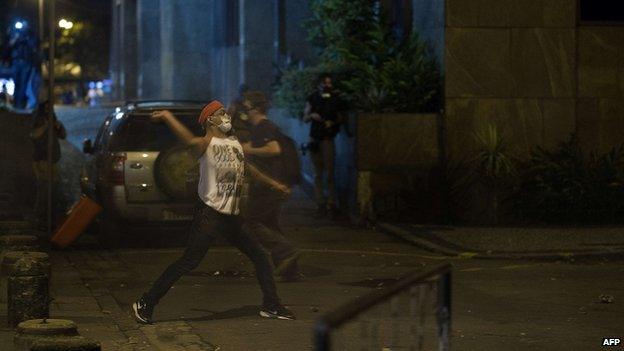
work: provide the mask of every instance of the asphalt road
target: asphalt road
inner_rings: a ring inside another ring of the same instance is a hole
[[[141,331],[152,344],[167,348],[169,344],[183,345],[182,341],[169,335],[181,327],[201,341],[200,345],[217,345],[222,350],[312,350],[313,326],[318,317],[353,299],[375,290],[378,284],[389,283],[408,272],[425,269],[447,261],[444,257],[432,256],[375,232],[321,225],[316,229],[300,227],[295,236],[303,247],[301,266],[308,280],[298,283],[277,283],[281,298],[297,315],[297,321],[264,320],[256,316],[261,297],[250,263],[233,248],[219,247],[212,249],[199,267],[176,284],[155,310],[156,325],[139,327]],[[620,262],[584,263],[546,263],[519,261],[486,261],[463,259],[450,261],[454,265],[452,322],[452,350],[602,350],[602,338],[623,337],[622,325],[624,286],[622,279],[624,269]],[[126,248],[112,252],[84,249],[67,253],[66,257],[78,268],[84,282],[94,287],[105,286],[123,311],[128,311],[130,305],[168,265],[181,254],[181,249],[148,249]],[[349,350],[365,344],[390,346],[393,338],[404,341],[409,338],[412,324],[406,313],[389,317],[395,307],[389,302],[363,314],[334,335],[346,335]],[[435,349],[434,294],[431,290],[422,307],[426,312],[425,345]],[[404,298],[397,301],[399,311],[410,311],[409,301]],[[599,297],[604,294],[614,297],[613,303],[602,303]],[[91,336],[87,330],[86,335],[102,339],[95,331]],[[376,327],[379,331],[376,337],[370,331]],[[369,333],[362,333],[363,327],[369,328]]]
[[[624,337],[624,265],[620,262],[595,261],[589,262],[542,262],[511,260],[452,259],[421,251],[406,243],[382,233],[310,217],[315,205],[297,192],[285,211],[284,224],[286,233],[300,244],[302,251],[301,266],[308,279],[300,283],[277,283],[281,298],[297,315],[297,321],[263,320],[256,315],[261,297],[250,262],[233,248],[219,245],[212,249],[197,269],[181,279],[161,302],[155,313],[156,325],[139,327],[140,333],[153,350],[210,350],[216,345],[222,350],[312,350],[314,323],[322,315],[353,299],[383,287],[411,271],[426,269],[448,261],[453,265],[452,350],[614,350],[601,347],[603,338]],[[128,311],[131,304],[181,252],[181,248],[144,248],[129,230],[127,241],[133,243],[115,251],[100,250],[91,238],[85,237],[74,251],[54,253],[64,257],[75,269],[83,284],[90,285],[90,294],[100,294],[104,288],[124,315],[124,321],[116,320],[120,331],[129,323]],[[346,346],[338,349],[361,349],[361,345],[389,346],[393,340],[406,341],[412,334],[413,321],[407,314],[410,309],[409,301],[404,296],[395,302],[389,302],[367,312],[337,332],[336,337],[345,336]],[[425,349],[435,349],[434,291],[430,291],[419,310],[425,311]],[[104,338],[100,328],[84,327],[84,334],[100,340]],[[180,232],[153,232],[152,237],[169,235],[172,242],[181,243]],[[107,344],[111,350],[124,343],[123,336],[118,336],[118,344]],[[611,303],[601,302],[601,294],[613,298]],[[56,315],[62,314],[66,305],[62,304]],[[57,276],[64,276],[62,265]],[[91,316],[87,310],[81,317]],[[55,288],[60,295],[64,288]],[[402,312],[391,317],[395,310]],[[150,231],[141,233],[144,238]],[[68,290],[72,285],[63,284]]]

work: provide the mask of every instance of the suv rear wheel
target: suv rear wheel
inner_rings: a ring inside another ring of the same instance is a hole
[[[155,181],[160,190],[168,196],[172,200],[178,202],[191,202],[197,199],[197,186],[199,179],[199,169],[198,160],[192,156],[189,147],[182,145],[178,145],[160,152],[155,162],[154,169],[154,175]]]

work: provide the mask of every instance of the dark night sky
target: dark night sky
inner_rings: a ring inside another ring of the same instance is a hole
[[[56,13],[57,21],[62,17],[66,18],[71,21],[85,21],[93,23],[99,29],[108,37],[110,32],[111,12],[111,0],[56,0]],[[25,19],[35,26],[37,25],[38,0],[0,0],[0,32],[4,35],[8,26],[12,24],[16,19],[21,18]],[[48,15],[47,10],[46,13],[46,22]],[[48,0],[44,0],[44,3],[48,3]]]
[[[78,21],[90,22],[100,31],[106,44],[101,49],[102,55],[104,60],[108,61],[111,15],[111,0],[56,0],[56,24],[61,17],[74,22]],[[18,19],[24,19],[30,22],[32,28],[36,28],[38,20],[38,0],[0,0],[0,41],[4,40],[7,28],[11,25]],[[48,27],[47,22],[49,14],[46,9],[45,15],[46,25],[46,30]],[[50,0],[43,0],[46,5]]]

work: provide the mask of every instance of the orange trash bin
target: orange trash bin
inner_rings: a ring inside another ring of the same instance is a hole
[[[85,195],[82,195],[80,199],[72,206],[66,214],[65,218],[57,228],[50,240],[55,246],[63,248],[69,245],[77,239],[94,219],[96,215],[102,211],[102,207],[94,201]]]

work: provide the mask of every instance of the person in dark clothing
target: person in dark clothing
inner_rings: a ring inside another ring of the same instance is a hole
[[[248,229],[270,253],[275,267],[275,274],[282,276],[284,281],[299,281],[304,277],[298,270],[297,263],[299,253],[294,244],[286,238],[280,224],[280,216],[282,208],[287,196],[274,190],[259,182],[250,183],[246,221]],[[243,150],[253,164],[260,170],[280,182],[285,183],[284,175],[281,171],[281,162],[282,152],[279,142],[279,129],[266,115],[269,103],[264,93],[257,91],[246,92],[243,105],[250,124],[250,141],[243,144]]]
[[[245,112],[245,109],[243,105],[244,98],[244,94],[249,91],[249,86],[243,83],[239,87],[238,94],[232,101],[228,107],[227,112],[232,118],[232,125],[237,137],[241,143],[248,142],[250,133],[249,128],[248,117]]]
[[[342,102],[334,88],[331,75],[325,74],[320,76],[318,88],[308,99],[304,113],[304,122],[311,122],[310,135],[310,153],[315,170],[315,195],[317,203],[319,217],[328,212],[333,216],[337,215],[334,167],[335,159],[335,151],[334,138],[338,133],[343,120],[342,111]],[[328,195],[326,199],[323,184],[325,173],[327,178]]]
[[[0,88],[0,107],[8,104],[8,88],[6,84],[3,84]]]
[[[45,223],[45,219],[46,199],[47,191],[46,187],[50,179],[53,183],[53,215],[58,216],[62,206],[59,206],[59,193],[58,178],[58,170],[56,165],[61,157],[61,151],[59,139],[66,139],[66,130],[62,123],[58,121],[55,114],[53,114],[52,166],[52,171],[51,178],[48,166],[48,144],[49,112],[52,107],[49,101],[43,101],[38,107],[33,116],[32,130],[30,135],[33,145],[33,169],[36,181],[36,192],[37,194],[34,209],[34,213],[39,223]]]
[[[36,41],[32,39],[32,35],[26,23],[27,22],[23,22],[23,28],[13,30],[10,32],[9,47],[11,53],[10,56],[13,72],[13,76],[15,85],[14,94],[14,107],[21,109],[26,108],[28,100],[27,91],[33,68],[34,60],[36,57]]]

